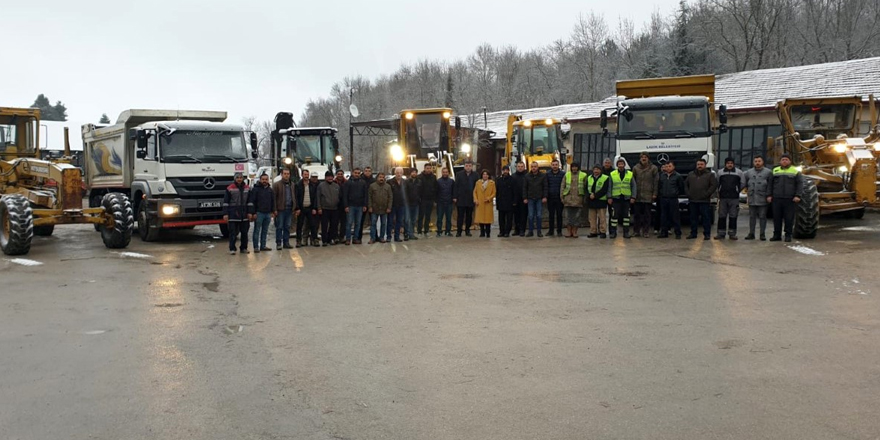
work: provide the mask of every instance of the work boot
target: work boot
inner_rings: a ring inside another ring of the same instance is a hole
[[[561,229],[557,229],[557,232],[556,233],[558,237],[562,237],[563,236],[562,233]]]
[[[769,241],[772,242],[776,242],[781,241],[781,237],[775,235],[771,237]]]
[[[411,240],[418,240],[419,238],[417,236],[414,235],[408,238]]]
[[[255,248],[254,251],[254,253],[259,253],[262,251],[258,248]]]
[[[527,237],[533,237],[534,235],[534,233],[530,231],[531,232],[529,232],[524,236]]]
[[[610,233],[609,234],[609,238],[613,240],[614,239],[616,239],[617,235],[617,233],[616,232],[612,232]]]
[[[467,230],[465,233],[465,234],[467,237],[471,237],[472,235],[470,231],[471,230]]]
[[[282,247],[285,249],[293,249],[295,248],[288,243],[284,243]]]
[[[276,250],[282,250],[282,246],[279,242],[277,245],[276,243]]]
[[[784,242],[791,242],[792,240],[792,236],[790,235],[786,235],[784,239]]]
[[[548,237],[552,237],[554,236],[554,232],[553,229],[550,229],[547,234]]]
[[[542,238],[544,236],[541,230],[538,230],[537,235],[537,237]]]
[[[743,239],[748,240],[755,240],[755,235],[753,234],[749,234]]]
[[[600,235],[595,233],[591,233],[587,235],[587,238],[595,238],[599,236]]]
[[[760,237],[760,241],[766,241],[766,236],[763,234],[761,234]]]
[[[603,233],[602,233],[598,235],[600,239],[605,239],[607,238],[607,234]]]
[[[729,240],[736,241],[739,239],[735,236],[731,236],[730,235]]]
[[[231,255],[236,255],[236,251],[234,250],[230,250],[229,253]]]
[[[623,233],[623,238],[626,239],[630,239],[631,237],[630,233],[629,228],[624,228]]]
[[[725,235],[721,234],[714,236],[715,241],[716,240],[723,240],[725,239]]]
[[[689,240],[696,239],[697,237],[697,235],[695,234],[691,234],[687,236],[688,241]]]

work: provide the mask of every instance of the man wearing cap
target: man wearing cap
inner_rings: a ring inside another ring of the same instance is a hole
[[[612,211],[610,217],[609,237],[613,239],[617,237],[617,229],[618,225],[622,225],[623,229],[623,236],[626,240],[630,238],[630,207],[635,202],[635,198],[637,194],[637,189],[634,177],[632,171],[626,169],[626,162],[622,157],[617,160],[617,169],[610,174],[609,181],[609,192],[611,196],[607,201]]]
[[[473,170],[473,161],[467,160],[464,166],[464,170],[456,174],[455,179],[456,183],[455,188],[455,193],[453,201],[457,209],[457,230],[456,237],[461,237],[463,230],[468,238],[472,235],[470,231],[473,219],[474,206],[473,191],[479,177]]]
[[[322,242],[324,246],[335,245],[338,208],[341,195],[341,190],[334,178],[334,174],[329,171],[325,171],[325,180],[318,185],[318,205],[317,203],[318,213],[321,217],[321,226]]]
[[[797,204],[801,202],[804,189],[804,180],[802,174],[792,165],[790,155],[782,154],[780,161],[780,165],[774,168],[770,182],[771,194],[766,200],[772,204],[773,213],[774,231],[770,241],[782,241],[783,225],[784,221],[785,242],[791,242],[793,227]]]
[[[719,171],[717,178],[718,182],[718,194],[719,198],[718,207],[719,212],[716,240],[722,240],[729,234],[729,240],[737,240],[736,234],[738,211],[739,213],[739,196],[743,186],[743,174],[741,170],[735,167],[735,163],[732,157],[725,158],[725,165],[723,169]]]
[[[252,204],[249,201],[250,188],[244,181],[243,174],[237,171],[234,175],[234,182],[227,187],[224,196],[223,206],[225,211],[224,220],[227,221],[229,229],[229,252],[232,256],[236,254],[236,242],[240,234],[241,237],[241,244],[240,251],[243,255],[248,253],[248,241],[249,221],[248,210]]]

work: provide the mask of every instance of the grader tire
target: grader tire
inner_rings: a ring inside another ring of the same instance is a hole
[[[54,231],[54,225],[48,225],[44,226],[34,226],[34,235],[37,236],[47,237],[52,235]]]
[[[106,214],[112,215],[114,222],[114,227],[101,226],[101,234],[103,242],[107,248],[116,249],[126,248],[130,244],[134,223],[133,209],[129,199],[126,195],[119,193],[109,193],[103,197],[101,205],[104,209]]]
[[[812,239],[816,237],[819,226],[819,217],[820,215],[818,190],[813,180],[804,178],[804,194],[802,200],[796,204],[796,209],[793,233],[794,238],[803,239]]]
[[[34,232],[33,221],[33,212],[28,199],[20,195],[5,195],[0,198],[0,249],[7,255],[23,255],[29,252]]]

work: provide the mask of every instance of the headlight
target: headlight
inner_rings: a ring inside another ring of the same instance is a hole
[[[839,172],[844,173],[848,172],[848,169],[846,165],[842,165],[838,168]]]
[[[523,125],[526,127],[531,127],[532,123],[530,120],[527,120],[523,122]]]
[[[408,120],[412,120],[414,118],[414,114],[412,112],[408,112],[405,114],[405,118]]]
[[[461,146],[461,152],[466,154],[471,152],[471,147],[469,144],[465,143],[464,142]]]
[[[293,162],[292,158],[288,157],[287,157],[283,159],[283,163],[286,165],[291,165]]]
[[[548,118],[548,119],[545,120],[545,125],[553,125],[554,123],[553,119]]]
[[[180,207],[179,205],[171,204],[166,204],[161,207],[161,212],[163,216],[171,216],[176,215],[180,213]]]
[[[796,166],[795,168],[798,172],[802,172],[803,170],[803,166]]]
[[[875,143],[873,146],[874,151],[880,151],[880,143]]]
[[[404,158],[404,153],[400,145],[395,144],[390,147],[390,153],[393,161],[396,162],[401,162]]]
[[[449,119],[451,117],[451,113],[447,111],[443,113],[443,118],[445,119]]]
[[[835,152],[840,154],[845,153],[847,149],[847,145],[845,144],[835,144],[833,148]]]
[[[335,157],[335,161],[338,162],[342,162],[343,158],[341,155],[336,155]]]

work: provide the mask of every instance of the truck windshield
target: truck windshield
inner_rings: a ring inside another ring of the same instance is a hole
[[[518,126],[517,131],[518,139],[522,139],[523,152],[527,154],[538,155],[552,154],[559,150],[559,127],[554,125],[548,126],[539,125],[530,127]]]
[[[0,152],[5,152],[9,146],[15,146],[16,142],[16,127],[13,125],[4,125],[0,124]]]
[[[416,113],[412,120],[408,120],[406,124],[406,144],[407,154],[414,154],[420,157],[425,157],[427,154],[437,150],[444,151],[448,151],[448,135],[444,135],[447,125],[441,113]]]
[[[826,131],[830,130],[839,131],[847,131],[853,128],[855,121],[855,106],[850,104],[835,104],[831,105],[800,105],[791,107],[791,119],[795,129],[799,131]]]
[[[332,146],[332,136],[324,135],[302,135],[296,138],[296,158],[299,163],[326,163],[332,160],[335,155]],[[287,157],[287,152],[283,152],[285,157]]]
[[[188,160],[209,163],[217,163],[231,161],[248,161],[246,145],[242,132],[229,131],[197,131],[177,130],[170,135],[163,133],[159,136],[160,140],[162,159],[168,162],[184,162]]]
[[[708,107],[691,107],[693,108],[629,109],[627,117],[622,116],[618,118],[618,137],[622,139],[655,138],[668,138],[696,136],[704,137],[711,135]]]

